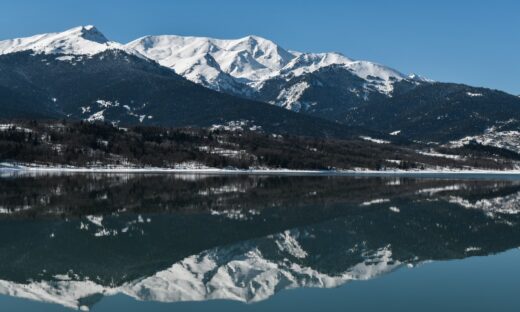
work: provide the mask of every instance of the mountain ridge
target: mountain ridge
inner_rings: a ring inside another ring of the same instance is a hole
[[[321,53],[306,53],[285,49],[272,41],[258,36],[248,36],[232,40],[170,35],[142,37],[126,44],[110,41],[95,26],[80,26],[61,32],[0,41],[0,60],[27,58],[25,71],[4,62],[0,67],[0,93],[3,99],[1,105],[3,118],[45,116],[83,119],[93,121],[128,122],[167,126],[205,126],[262,119],[262,126],[269,131],[289,130],[293,126],[301,129],[291,132],[296,135],[343,133],[348,127],[363,128],[374,133],[392,133],[407,140],[444,144],[472,136],[483,142],[492,130],[516,131],[520,126],[520,98],[503,92],[452,83],[439,83],[414,74],[407,76],[394,69],[373,62],[353,60],[337,52]],[[168,71],[166,75],[179,84],[195,83],[185,90],[201,90],[184,93],[173,92],[177,87],[168,88],[157,79]],[[70,102],[65,110],[59,96],[52,93],[67,93]],[[154,114],[146,113],[143,104],[155,101]],[[107,78],[117,87],[110,90],[100,82]],[[100,73],[103,68],[112,68],[111,72],[105,71],[103,75],[89,76],[97,69]],[[299,114],[293,115],[274,109],[273,105]],[[74,85],[62,77],[77,77]],[[134,66],[131,72],[137,76],[120,74]],[[514,132],[496,134],[498,139]],[[63,83],[59,89],[52,77]],[[155,122],[159,116],[165,120],[160,123]],[[135,98],[139,98],[140,104],[134,106]],[[166,108],[174,102],[176,109]],[[206,92],[207,88],[220,93]],[[37,80],[34,71],[40,72]],[[99,89],[87,89],[94,85]],[[493,142],[498,147],[504,144]],[[102,94],[94,95],[102,89]]]

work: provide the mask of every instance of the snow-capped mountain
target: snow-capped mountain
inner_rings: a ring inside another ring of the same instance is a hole
[[[139,55],[134,50],[130,49],[119,43],[108,40],[98,29],[91,25],[72,28],[63,32],[42,34],[24,38],[20,38],[0,41],[0,54],[6,54],[24,51],[32,51],[39,54],[53,54],[76,55],[94,55],[109,50],[122,50],[130,54]]]
[[[401,137],[445,143],[450,140],[483,134],[486,130],[508,122],[512,125],[509,130],[517,131],[517,122],[520,118],[518,107],[520,102],[517,97],[493,90],[446,83],[438,83],[415,74],[405,75],[396,70],[373,62],[353,60],[339,53],[306,53],[285,49],[270,40],[254,36],[231,40],[207,38],[172,36],[146,36],[125,45],[171,69],[190,80],[215,90],[272,104],[287,109],[344,124],[354,125],[388,133],[399,131]]]
[[[176,74],[174,70],[161,65],[130,48],[109,40],[93,26],[84,26],[57,33],[37,35],[32,37],[0,41],[0,118],[33,119],[65,118],[110,122],[116,124],[132,125],[136,124],[179,127],[188,126],[206,127],[244,121],[270,132],[309,135],[342,133],[341,136],[351,136],[349,127],[279,109],[268,104],[216,92],[192,82]]]
[[[507,122],[507,131],[518,131],[520,123],[520,98],[503,92],[459,84],[434,82],[418,75],[405,75],[396,70],[373,62],[353,60],[339,53],[306,53],[285,49],[270,40],[255,36],[226,40],[203,37],[161,36],[147,36],[125,44],[111,41],[93,26],[81,26],[63,32],[37,35],[30,37],[0,41],[0,106],[2,118],[75,118],[126,123],[138,123],[172,126],[208,126],[248,120],[268,131],[281,127],[295,134],[322,136],[345,131],[336,129],[345,125],[354,126],[366,132],[399,133],[399,137],[418,141],[443,143],[487,134],[487,129],[497,129]],[[497,140],[497,147],[515,150],[500,136]],[[288,114],[274,109],[273,105],[303,114]],[[326,125],[315,116],[333,122]],[[212,93],[207,88],[228,94]],[[290,129],[296,126],[301,130]]]
[[[267,39],[255,36],[250,36],[233,40],[226,40],[200,37],[165,36],[147,36],[131,42],[126,46],[158,62],[162,65],[173,69],[179,74],[192,81],[203,85],[212,89],[263,100],[291,110],[299,111],[303,108],[300,104],[305,92],[313,85],[306,83],[292,86],[292,81],[296,78],[319,70],[334,65],[345,69],[348,73],[360,78],[364,84],[359,92],[365,99],[373,92],[391,96],[393,89],[393,84],[404,79],[412,79],[390,68],[371,62],[353,60],[339,53],[305,53],[287,50]],[[265,98],[264,85],[274,79],[283,82],[276,94],[271,94]]]
[[[269,40],[254,36],[250,36],[234,40],[225,40],[202,37],[186,37],[170,35],[162,36],[147,36],[131,42],[125,46],[135,50],[158,62],[162,65],[173,69],[179,74],[194,82],[199,83],[216,90],[230,90],[230,79],[235,85],[243,87],[268,78],[288,64],[296,56]]]

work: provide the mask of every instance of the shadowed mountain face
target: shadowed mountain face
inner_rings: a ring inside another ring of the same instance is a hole
[[[384,100],[380,99],[360,106],[346,114],[347,123],[374,129],[384,132],[400,131],[398,135],[425,141],[446,142],[468,136],[479,135],[483,133],[498,134],[513,130],[518,131],[520,124],[520,98],[497,90],[472,87],[466,85],[449,83],[429,83],[411,88],[409,84],[401,83],[396,84],[394,96],[390,99]]]
[[[493,254],[520,246],[520,185],[519,181],[435,180],[329,177],[223,177],[192,175],[6,175],[0,179],[0,293],[35,300],[58,303],[73,308],[89,308],[103,296],[122,293],[138,299],[168,302],[192,300],[227,299],[251,302],[267,299],[283,289],[301,287],[333,287],[355,280],[369,279],[392,271],[404,265],[412,266],[430,260],[462,259],[469,256]]]
[[[345,137],[361,133],[353,128],[295,113],[267,104],[239,98],[216,92],[193,83],[179,76],[169,69],[161,66],[150,60],[119,50],[107,50],[94,55],[34,54],[30,51],[26,51],[0,55],[0,119],[39,119],[43,118],[97,121],[104,121],[119,125],[149,125],[173,127],[182,127],[186,126],[205,127],[241,121],[268,132],[287,133],[296,135]]]

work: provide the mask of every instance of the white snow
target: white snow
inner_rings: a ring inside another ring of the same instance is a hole
[[[361,203],[360,206],[370,206],[372,205],[385,203],[390,202],[390,199],[386,199],[380,198],[382,199],[375,199]]]
[[[56,60],[61,61],[71,61],[75,60],[75,56],[71,55],[64,55],[66,56],[62,56],[56,57]]]
[[[380,144],[387,144],[391,143],[390,141],[379,139],[374,138],[367,136],[360,136],[361,139],[375,143]]]
[[[262,131],[262,127],[254,124],[254,121],[246,120],[233,120],[235,121],[231,121],[224,123],[226,124],[216,124],[212,125],[209,129],[211,131],[221,130],[230,131],[242,131],[246,130],[255,131]]]
[[[406,79],[423,80],[406,76],[395,70],[373,62],[354,60],[336,52],[322,53],[305,53],[287,50],[270,40],[256,36],[248,36],[237,39],[218,39],[206,37],[188,37],[172,35],[148,36],[137,39],[125,45],[109,40],[92,25],[72,28],[63,32],[42,34],[29,37],[0,41],[0,54],[4,54],[23,51],[33,51],[38,54],[60,54],[55,59],[61,61],[74,62],[82,59],[82,56],[91,56],[109,50],[119,50],[139,57],[153,60],[194,82],[219,91],[231,91],[245,96],[261,88],[266,81],[273,78],[280,78],[286,80],[333,65],[339,66],[366,81],[363,97],[367,97],[369,92],[378,92],[391,97],[394,82]],[[297,84],[280,91],[274,104],[296,111],[308,108],[313,103],[303,103],[300,99],[308,86]]]
[[[87,118],[87,121],[91,122],[100,121],[104,121],[105,119],[104,114],[105,110],[101,110],[93,114]]]
[[[462,159],[462,157],[460,155],[444,154],[436,152],[432,150],[428,151],[417,151],[417,153],[423,155],[433,157],[445,158],[450,159]]]
[[[269,76],[271,72],[280,69],[292,59],[294,55],[278,46],[271,41],[257,36],[248,36],[240,39],[226,40],[203,37],[186,37],[171,35],[147,36],[128,43],[126,47],[133,49],[164,66],[174,69],[177,73],[192,81],[202,84],[217,90],[226,90],[242,84],[242,82],[252,82]]]
[[[507,149],[515,152],[520,154],[520,131],[513,130],[507,131],[502,131],[498,130],[494,127],[488,129],[483,133],[479,135],[465,137],[458,140],[452,141],[448,144],[449,146],[458,147],[468,144],[472,141],[485,145],[490,146]]]
[[[293,85],[287,89],[282,89],[274,103],[277,105],[293,111],[298,112],[302,109],[302,103],[298,102],[303,93],[309,88],[309,84],[303,80],[303,82],[299,82]]]
[[[391,206],[390,208],[389,206],[389,210],[395,213],[399,213],[400,211],[400,209],[399,208],[395,206]]]
[[[118,101],[113,102],[111,101],[99,99],[100,100],[96,100],[96,102],[99,106],[100,107],[104,108],[115,107],[119,107],[119,105],[120,105]]]
[[[287,80],[291,78],[315,71],[327,66],[336,65],[343,67],[362,79],[366,80],[366,86],[379,92],[390,96],[393,90],[393,83],[408,77],[390,68],[371,62],[353,60],[339,53],[305,53],[286,50],[270,40],[256,36],[248,36],[243,38],[227,40],[204,37],[186,37],[170,35],[147,36],[128,43],[126,47],[133,49],[164,66],[174,69],[179,74],[192,81],[216,90],[230,90],[247,95],[251,89],[256,90],[260,89],[266,80],[277,77]],[[294,104],[298,102],[305,88],[302,84],[286,90],[281,90],[277,100],[273,103],[296,111]]]
[[[0,131],[7,131],[12,130],[12,131],[29,133],[33,131],[32,130],[27,128],[18,126],[19,125],[11,124],[0,124]]]
[[[32,51],[38,54],[64,54],[65,56],[56,58],[61,61],[70,61],[74,59],[70,56],[77,55],[94,55],[109,50],[121,50],[134,55],[142,57],[143,56],[119,43],[110,41],[92,25],[76,27],[62,32],[41,34],[29,37],[5,40],[0,42],[0,54],[5,54],[24,51]]]

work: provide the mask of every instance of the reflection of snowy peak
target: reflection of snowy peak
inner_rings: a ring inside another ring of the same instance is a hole
[[[122,204],[108,214],[90,214],[77,218],[73,215],[64,219],[46,213],[46,217],[19,227],[21,215],[11,219],[8,208],[0,229],[4,232],[1,253],[4,265],[0,267],[0,294],[58,304],[73,308],[89,309],[105,296],[123,294],[139,300],[170,302],[222,299],[244,302],[257,302],[269,298],[282,290],[304,287],[335,287],[351,281],[370,279],[405,265],[411,266],[431,260],[460,259],[471,256],[493,254],[518,246],[520,238],[518,207],[520,184],[514,181],[428,180],[404,183],[398,178],[377,182],[351,180],[352,187],[333,189],[336,181],[322,179],[293,184],[282,192],[279,178],[255,178],[255,182],[236,177],[214,181],[212,177],[203,178],[197,189],[190,183],[175,182],[182,192],[173,192],[166,180],[149,177],[141,182],[145,189],[139,188],[125,175],[121,181],[117,176],[100,184],[90,182],[94,177],[73,183],[68,177],[57,184],[45,178],[42,194],[65,194],[80,187],[84,189],[60,201],[53,197],[45,201],[56,206],[48,211],[65,211],[58,203],[63,202],[70,207],[71,198],[94,198],[82,207]],[[192,203],[185,209],[164,200],[164,213],[158,213],[139,200],[149,201],[158,195]],[[268,201],[259,200],[267,188],[277,190]],[[279,197],[281,193],[299,194],[288,204]],[[328,190],[327,206],[321,206],[323,190]],[[144,208],[131,213],[127,209],[133,205]],[[136,194],[123,199],[114,194],[131,194]],[[243,197],[247,192],[253,193],[253,197]],[[236,202],[229,200],[238,194]],[[232,204],[240,201],[240,207]]]
[[[164,302],[191,301],[222,299],[250,302],[265,300],[281,290],[300,287],[335,287],[352,280],[366,280],[395,269],[401,264],[391,259],[392,253],[389,246],[375,251],[367,251],[361,255],[366,260],[348,268],[338,275],[328,275],[304,264],[307,253],[298,242],[299,231],[286,231],[254,241],[248,241],[234,245],[212,249],[186,258],[167,269],[151,276],[118,286],[103,286],[86,278],[80,278],[72,272],[56,276],[54,281],[41,281],[24,284],[0,281],[0,294],[59,304],[69,307],[87,310],[88,306],[84,305],[88,298],[99,294],[106,295],[125,294],[140,300],[150,300]]]
[[[460,205],[465,208],[472,209],[476,209],[480,210],[484,212],[489,216],[499,215],[506,214],[520,214],[520,193],[508,194],[510,195],[491,198],[484,198],[476,200],[472,200],[457,196],[449,196],[449,202]]]
[[[455,204],[468,209],[474,209],[480,211],[490,217],[509,215],[516,215],[520,214],[520,192],[517,191],[506,194],[500,192],[494,195],[490,195],[498,188],[498,185],[493,185],[486,189],[487,193],[487,196],[483,196],[475,197],[470,186],[462,183],[456,183],[456,184],[433,188],[428,188],[422,189],[416,192],[417,195],[430,197],[436,195],[447,203]]]
[[[272,242],[278,246],[277,255],[273,260],[272,255],[266,255],[256,246],[244,245],[212,250],[187,258],[168,269],[136,283],[125,286],[125,293],[140,299],[169,302],[180,301],[195,301],[213,299],[224,299],[251,302],[265,300],[280,290],[301,287],[321,287],[326,288],[335,287],[352,280],[366,280],[391,270],[400,265],[391,261],[391,251],[387,249],[379,250],[372,254],[366,256],[371,259],[370,263],[363,262],[350,268],[342,274],[333,276],[322,273],[295,260],[287,262],[287,259],[301,258],[306,256],[305,252],[294,238],[287,233],[283,233],[273,237]],[[164,289],[171,290],[166,293]],[[148,296],[143,298],[143,293]]]

